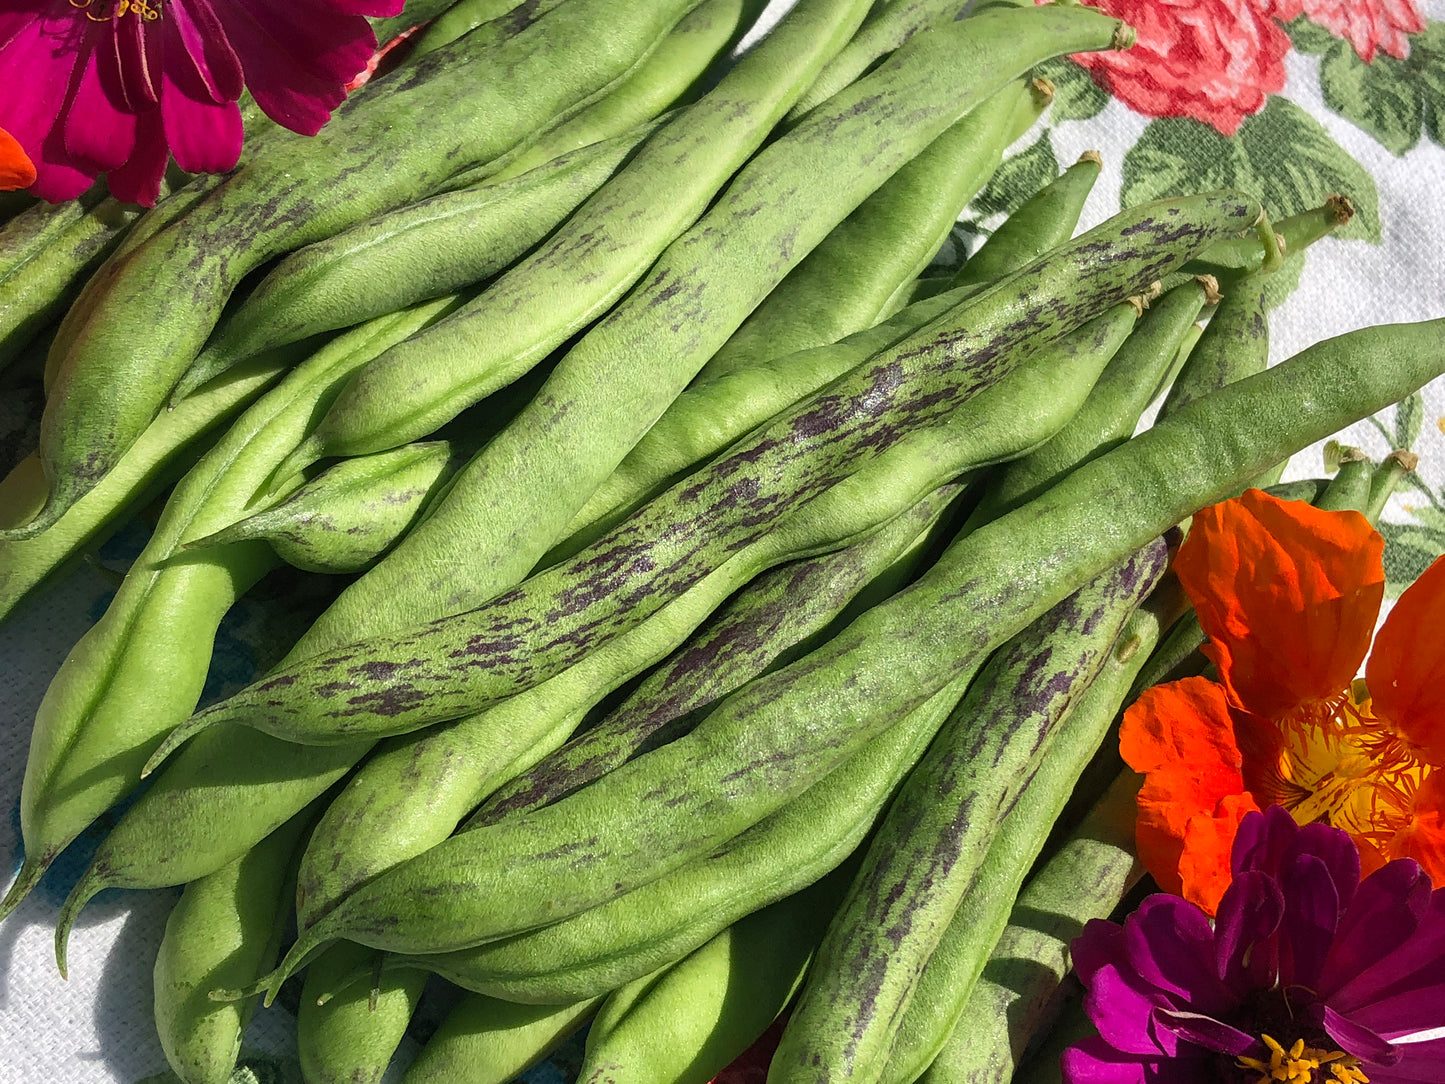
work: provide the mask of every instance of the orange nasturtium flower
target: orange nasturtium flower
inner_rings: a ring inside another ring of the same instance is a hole
[[[1120,735],[1121,755],[1134,770],[1144,774],[1135,836],[1142,861],[1164,890],[1180,894],[1212,914],[1230,880],[1230,850],[1239,822],[1250,810],[1280,804],[1301,824],[1319,821],[1349,832],[1360,848],[1364,875],[1396,857],[1415,858],[1438,886],[1445,886],[1445,656],[1445,558],[1438,560],[1401,596],[1369,648],[1383,594],[1382,539],[1358,512],[1326,512],[1254,491],[1200,512],[1177,556],[1174,568],[1210,640],[1203,651],[1216,665],[1219,681],[1193,677],[1147,690],[1125,714]],[[1354,678],[1369,651],[1364,682]]]
[[[27,188],[35,182],[37,174],[34,164],[18,141],[3,128],[0,128],[0,192]]]

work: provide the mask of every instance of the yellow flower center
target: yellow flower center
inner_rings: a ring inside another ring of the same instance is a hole
[[[1264,778],[1256,783],[1262,799],[1284,806],[1301,825],[1319,821],[1341,829],[1384,850],[1399,832],[1411,824],[1413,801],[1426,772],[1413,747],[1383,721],[1373,716],[1363,682],[1357,682],[1350,692],[1332,700],[1307,705],[1277,721],[1281,741],[1276,761],[1265,768]]]
[[[108,22],[132,13],[146,22],[154,22],[160,18],[163,0],[69,0],[70,5],[81,10],[88,19],[97,22]]]
[[[1237,1060],[1238,1067],[1261,1073],[1255,1084],[1370,1084],[1357,1058],[1342,1051],[1328,1051],[1307,1046],[1303,1038],[1297,1039],[1289,1049],[1265,1033],[1260,1037],[1271,1053],[1268,1060],[1242,1057]],[[1327,1076],[1317,1075],[1320,1069],[1326,1070]]]

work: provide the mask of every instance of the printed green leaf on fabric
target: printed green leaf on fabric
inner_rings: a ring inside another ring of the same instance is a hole
[[[1055,94],[1050,109],[1050,119],[1056,123],[1068,120],[1086,120],[1098,115],[1108,104],[1110,97],[1080,65],[1061,57],[1046,62],[1035,69],[1037,75],[1049,80],[1055,86]]]
[[[1300,52],[1310,55],[1322,55],[1334,45],[1341,43],[1342,39],[1338,38],[1324,27],[1301,15],[1284,26],[1295,49]]]
[[[1377,189],[1369,173],[1329,136],[1324,127],[1297,104],[1273,95],[1263,111],[1245,119],[1234,138],[1225,137],[1208,125],[1186,118],[1154,119],[1124,158],[1121,204],[1126,207],[1157,198],[1213,188],[1236,188],[1258,195],[1272,216],[1284,216],[1320,206],[1331,193],[1346,194],[1355,204],[1357,215],[1337,236],[1381,242]]]
[[[987,185],[975,198],[970,206],[971,216],[982,219],[997,213],[1010,214],[1026,200],[1059,175],[1060,171],[1049,132],[1046,128],[1037,141],[1030,147],[1004,160]]]
[[[1334,111],[1371,134],[1393,154],[1402,155],[1418,143],[1423,128],[1435,142],[1440,142],[1440,116],[1445,113],[1445,23],[1430,23],[1426,31],[1410,38],[1410,53],[1404,60],[1381,54],[1367,65],[1346,42],[1336,40],[1323,51],[1320,72],[1321,87],[1326,104]]]

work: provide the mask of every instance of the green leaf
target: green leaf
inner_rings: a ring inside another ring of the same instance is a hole
[[[1421,133],[1424,106],[1422,90],[1417,79],[1407,70],[1409,65],[1381,55],[1371,64],[1365,64],[1347,42],[1337,41],[1325,52],[1320,69],[1321,88],[1327,105],[1338,114],[1368,132],[1390,152],[1399,157],[1415,146]]]
[[[1320,55],[1326,52],[1338,39],[1326,29],[1302,15],[1284,26],[1296,50],[1309,55]]]
[[[1047,128],[1031,147],[1006,159],[995,172],[989,183],[971,204],[971,212],[977,219],[1001,212],[1010,214],[1026,200],[1059,175],[1059,167]]]
[[[1036,74],[1049,80],[1055,86],[1055,95],[1050,110],[1050,118],[1055,123],[1068,120],[1086,120],[1098,115],[1108,104],[1111,96],[1096,84],[1093,79],[1083,67],[1061,56],[1035,67]]]
[[[1399,403],[1396,408],[1395,418],[1394,447],[1398,449],[1411,449],[1421,434],[1424,416],[1423,394],[1417,390],[1414,394]]]
[[[1354,220],[1339,231],[1338,236],[1380,241],[1378,198],[1373,178],[1306,111],[1283,97],[1272,96],[1263,112],[1247,118],[1232,139],[1201,122],[1186,118],[1154,119],[1125,157],[1121,201],[1127,207],[1152,199],[1219,188],[1236,188],[1259,196],[1272,217],[1282,217],[1322,205],[1332,192],[1348,195],[1358,211]]]

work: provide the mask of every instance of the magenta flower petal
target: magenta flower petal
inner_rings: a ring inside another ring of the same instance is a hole
[[[402,13],[404,6],[404,0],[323,0],[326,6],[341,14],[376,17],[393,17]]]
[[[269,0],[230,0],[227,7],[247,14],[255,24],[264,28],[277,42],[292,66],[329,84],[342,85],[363,69],[376,46],[375,36],[365,18],[353,16],[329,16],[317,11],[313,5],[277,5]]]
[[[1232,989],[1272,986],[1278,974],[1276,933],[1285,912],[1284,896],[1271,877],[1261,872],[1250,870],[1238,874],[1222,897],[1215,920],[1215,955],[1216,971],[1225,986]]]
[[[244,88],[244,79],[241,63],[225,34],[223,26],[208,0],[189,0],[188,4],[173,4],[169,10],[170,20],[186,58],[190,61],[211,100],[217,104],[236,101]]]
[[[63,106],[71,121],[62,129],[66,152],[98,172],[119,167],[129,158],[135,141],[136,117],[113,106],[102,84],[99,57],[93,52],[79,64],[71,97]]]
[[[1157,894],[1145,899],[1124,924],[1125,945],[1130,965],[1143,980],[1200,1011],[1214,1015],[1229,1009],[1235,1000],[1219,980],[1214,961],[1213,931],[1206,914],[1193,904],[1173,895]]]
[[[1138,1079],[1153,1084],[1255,1081],[1259,1071],[1240,1065],[1240,1056],[1269,1062],[1282,1049],[1340,1050],[1355,1060],[1336,1064],[1325,1077],[1287,1056],[1275,1069],[1292,1079],[1337,1080],[1336,1070],[1348,1069],[1374,1084],[1441,1084],[1445,1079],[1445,1038],[1409,1043],[1412,1037],[1445,1031],[1445,890],[1433,892],[1414,862],[1394,862],[1357,884],[1358,856],[1344,852],[1351,838],[1341,830],[1318,825],[1301,830],[1290,817],[1266,811],[1243,818],[1233,853],[1233,881],[1224,894],[1214,927],[1201,926],[1202,912],[1178,897],[1150,896],[1116,934],[1092,922],[1077,943],[1087,1010],[1100,1031],[1096,1039],[1071,1049],[1062,1061],[1070,1084]],[[1218,989],[1199,979],[1196,965],[1202,951],[1212,963]],[[1279,943],[1280,967],[1254,967],[1255,956]],[[1278,1044],[1271,1056],[1264,1037]]]
[[[1377,870],[1361,884],[1352,905],[1345,914],[1321,984],[1332,990],[1343,976],[1357,975],[1377,963],[1382,962],[1413,936],[1431,905],[1431,885],[1428,877],[1413,860],[1398,859]]]
[[[1388,1067],[1398,1062],[1401,1056],[1399,1049],[1372,1030],[1341,1014],[1327,1004],[1318,1002],[1310,1008],[1309,1017],[1320,1025],[1339,1044],[1340,1048],[1364,1061]]]
[[[1167,998],[1154,991],[1140,988],[1141,984],[1124,970],[1114,965],[1107,965],[1095,971],[1086,996],[1086,1008],[1100,1033],[1114,1049],[1131,1055],[1172,1056],[1178,1051],[1172,1035],[1156,1035],[1151,1025],[1152,1013],[1156,1008],[1170,1004]]]
[[[217,103],[196,100],[183,94],[166,75],[160,111],[166,140],[178,166],[187,172],[198,173],[221,172],[234,168],[239,158],[243,140],[243,127],[239,109],[234,102]]]
[[[1312,854],[1301,854],[1289,859],[1278,879],[1286,901],[1286,912],[1280,940],[1280,974],[1287,984],[1316,989],[1340,920],[1341,907],[1335,883],[1326,864]]]
[[[1063,1079],[1070,1084],[1151,1084],[1158,1079],[1154,1073],[1146,1073],[1146,1063],[1135,1059],[1125,1059],[1112,1047],[1101,1039],[1090,1039],[1066,1049],[1061,1060]]]
[[[1258,1039],[1216,1019],[1203,1014],[1154,1009],[1153,1017],[1160,1026],[1166,1028],[1180,1039],[1206,1050],[1238,1057],[1249,1052],[1260,1044]]]
[[[122,167],[109,173],[107,179],[111,193],[119,200],[152,206],[158,197],[160,184],[169,154],[160,110],[151,110],[138,117],[136,142],[130,158]]]
[[[340,87],[299,69],[279,41],[263,26],[258,24],[244,7],[237,5],[223,8],[221,14],[229,38],[246,58],[247,85],[256,101],[266,114],[278,123],[301,134],[314,135],[329,119],[331,110],[345,97]]]
[[[1075,972],[1086,985],[1090,982],[1095,971],[1107,965],[1124,963],[1127,958],[1122,927],[1106,920],[1090,919],[1079,936],[1074,940],[1070,952]]]

